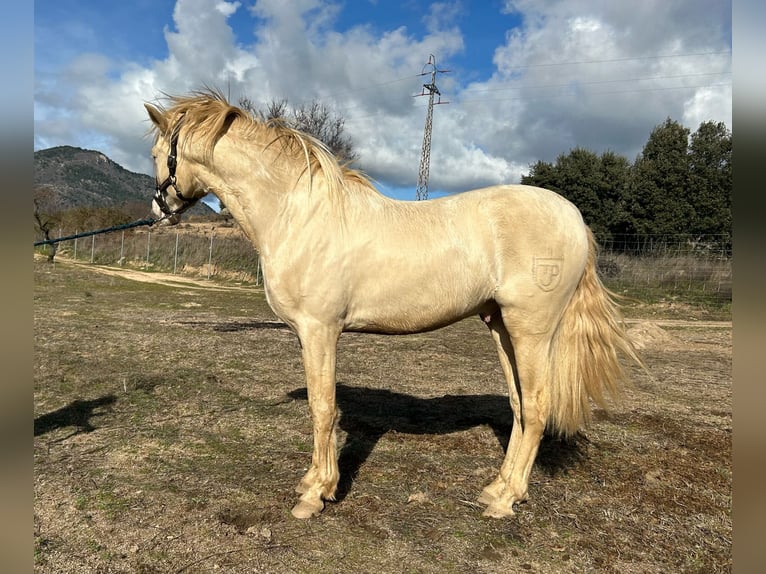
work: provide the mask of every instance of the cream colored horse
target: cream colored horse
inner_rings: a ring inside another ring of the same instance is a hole
[[[484,320],[495,342],[508,386],[514,421],[506,455],[497,478],[479,495],[489,517],[512,516],[514,503],[527,500],[530,474],[546,424],[565,436],[575,432],[590,419],[590,399],[603,406],[605,394],[617,394],[623,373],[617,351],[638,360],[622,329],[617,307],[596,275],[596,245],[578,210],[560,195],[543,189],[517,185],[496,186],[427,201],[401,202],[381,195],[361,173],[339,166],[333,155],[319,141],[276,122],[261,122],[228,103],[219,93],[195,92],[188,96],[171,98],[169,107],[145,105],[157,136],[152,151],[159,181],[153,211],[167,223],[176,223],[180,212],[207,193],[214,193],[231,212],[261,255],[267,300],[277,315],[296,332],[301,344],[314,436],[312,465],[296,489],[302,495],[291,513],[302,519],[322,512],[324,501],[333,499],[339,479],[335,439],[337,415],[335,395],[336,345],[343,331],[402,334],[433,330],[476,314]]]

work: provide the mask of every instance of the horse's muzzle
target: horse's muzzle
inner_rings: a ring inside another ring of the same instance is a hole
[[[157,201],[153,199],[152,206],[152,213],[156,220],[156,225],[163,226],[170,226],[175,225],[179,223],[181,219],[180,214],[168,214],[164,213]]]

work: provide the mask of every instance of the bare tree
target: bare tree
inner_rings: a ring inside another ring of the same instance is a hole
[[[57,195],[52,187],[48,185],[42,185],[35,189],[33,195],[33,217],[35,230],[42,235],[45,241],[51,240],[50,235],[55,226],[60,224],[60,203]],[[56,243],[48,244],[48,261],[52,263],[57,252],[58,244]]]
[[[341,164],[351,163],[358,158],[358,154],[354,151],[352,142],[345,133],[345,119],[332,111],[329,107],[315,100],[291,109],[286,99],[272,100],[262,108],[257,107],[250,98],[245,96],[239,99],[239,105],[257,118],[264,121],[275,119],[281,119],[288,125],[312,136],[323,142],[336,156]]]

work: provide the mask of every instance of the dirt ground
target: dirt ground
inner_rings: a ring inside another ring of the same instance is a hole
[[[35,572],[116,572],[440,572],[595,572],[646,573],[731,571],[731,431],[732,427],[731,322],[708,321],[706,313],[691,308],[686,319],[661,308],[639,306],[628,310],[630,331],[649,368],[649,375],[634,367],[624,400],[607,412],[595,409],[593,424],[572,441],[545,438],[530,481],[530,498],[510,520],[485,519],[476,498],[498,470],[512,425],[507,393],[493,345],[481,320],[466,320],[436,332],[402,337],[344,334],[339,345],[338,376],[340,483],[338,498],[316,519],[298,522],[288,513],[297,496],[293,491],[311,458],[311,432],[298,340],[272,314],[259,290],[159,275],[80,265],[35,261],[34,466]]]

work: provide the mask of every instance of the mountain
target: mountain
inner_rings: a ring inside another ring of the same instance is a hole
[[[52,188],[57,194],[57,200],[62,210],[78,207],[121,207],[127,204],[144,203],[149,207],[155,188],[155,179],[149,175],[136,173],[127,170],[100,152],[69,146],[59,146],[34,152],[34,188],[45,186]],[[202,215],[215,213],[210,207],[201,202],[188,213]]]

